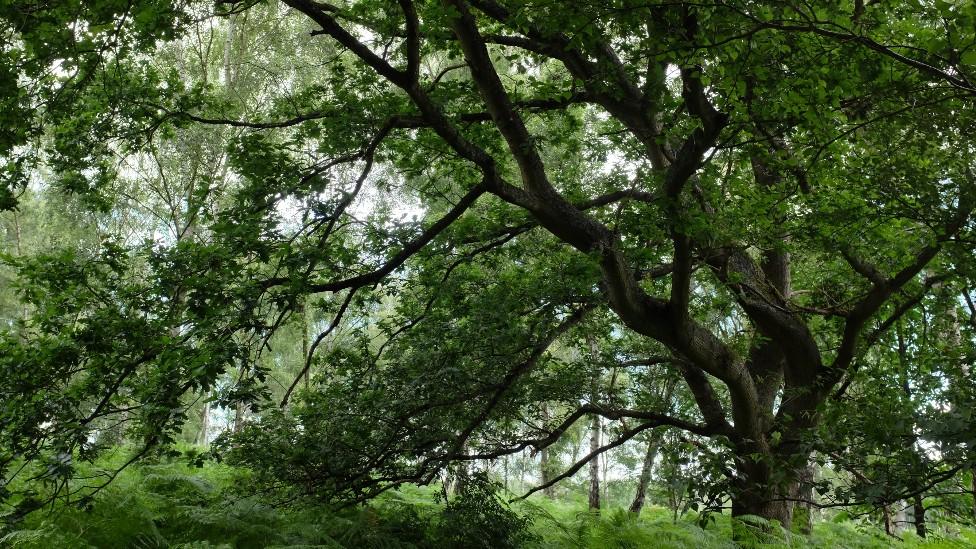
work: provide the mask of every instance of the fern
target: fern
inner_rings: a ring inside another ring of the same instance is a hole
[[[166,463],[127,469],[116,483],[100,493],[88,510],[64,505],[51,512],[31,514],[13,530],[0,531],[0,547],[13,549],[88,548],[151,549],[171,548],[194,549],[434,549],[491,545],[488,536],[500,536],[509,546],[530,549],[736,549],[836,549],[959,549],[976,546],[976,531],[965,527],[943,532],[934,524],[929,537],[923,540],[911,533],[902,534],[903,541],[887,537],[874,524],[838,514],[835,521],[818,522],[811,537],[793,535],[774,522],[757,517],[732,518],[719,514],[703,529],[692,516],[674,521],[667,509],[649,506],[638,516],[617,508],[597,513],[581,511],[586,501],[533,499],[508,509],[487,485],[467,499],[455,499],[447,506],[433,502],[432,489],[409,487],[382,497],[370,506],[336,511],[310,502],[287,508],[276,508],[255,497],[240,497],[229,489],[238,481],[239,473],[231,468],[211,465],[199,470]],[[529,527],[528,535],[508,536],[495,531],[501,523],[511,527]],[[739,538],[737,544],[732,544],[733,530]]]

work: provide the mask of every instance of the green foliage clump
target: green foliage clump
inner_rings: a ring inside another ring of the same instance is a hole
[[[436,524],[435,539],[440,547],[461,549],[466,548],[503,549],[521,547],[538,540],[530,531],[530,520],[509,508],[497,495],[497,485],[481,474],[476,474],[464,482],[455,498],[447,502]]]

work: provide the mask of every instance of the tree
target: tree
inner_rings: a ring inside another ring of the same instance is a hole
[[[141,434],[150,447],[183,419],[172,411],[187,392],[208,390],[220,373],[237,366],[259,385],[254,356],[307,295],[337,294],[329,327],[370,317],[385,297],[396,295],[396,314],[378,324],[385,341],[375,344],[364,327],[349,346],[330,350],[329,375],[288,414],[267,414],[267,424],[242,431],[235,444],[240,461],[306,489],[358,501],[403,482],[429,482],[448,464],[547,447],[581,417],[629,422],[615,439],[589,453],[591,458],[657,426],[687,431],[723,452],[733,515],[757,515],[791,525],[793,502],[828,409],[841,403],[866,359],[899,319],[915,310],[937,284],[970,278],[958,265],[972,263],[973,155],[973,5],[908,6],[897,2],[756,5],[749,2],[577,4],[472,0],[326,3],[285,0],[302,48],[323,48],[334,54],[291,84],[275,89],[267,108],[251,113],[147,69],[129,50],[148,51],[190,26],[194,7],[159,2],[107,3],[75,10],[8,10],[3,21],[31,48],[9,46],[10,70],[43,79],[38,89],[54,99],[49,110],[36,110],[18,88],[3,95],[11,112],[32,121],[3,143],[8,166],[18,167],[26,138],[45,129],[56,137],[50,162],[65,187],[93,198],[111,175],[105,136],[136,150],[159,128],[197,124],[247,128],[228,153],[241,188],[211,222],[212,242],[154,254],[153,277],[129,282],[122,276],[136,267],[111,254],[102,267],[76,273],[80,295],[91,285],[120,299],[105,311],[113,320],[93,333],[66,332],[74,358],[67,370],[52,369],[47,353],[28,360],[17,339],[5,339],[4,372],[31,365],[58,374],[29,388],[73,386],[78,369],[91,373],[70,404],[4,429],[18,440],[11,455],[34,458],[54,435],[35,431],[44,420],[71,432],[53,446],[82,447],[88,421],[126,400],[147,410]],[[685,416],[581,400],[579,379],[548,351],[556,341],[579,340],[598,329],[611,357],[628,360],[649,349],[665,354],[698,408]],[[21,270],[30,285],[70,312],[104,308],[96,298],[69,304],[43,261]],[[561,400],[571,412],[524,432],[502,427],[545,400]],[[193,328],[184,342],[174,341],[165,321],[174,286],[186,293]],[[113,39],[113,57],[93,54],[70,33],[51,31],[74,19],[88,22],[80,36],[94,44]],[[39,316],[30,343],[49,349],[53,317]],[[420,205],[420,220],[405,219],[388,205],[397,199]],[[82,76],[61,78],[40,70],[64,59]],[[285,231],[281,221],[294,202],[299,227]],[[222,2],[227,13],[260,9],[248,2]],[[138,334],[115,346],[95,346],[122,333]],[[236,394],[241,401],[260,400],[256,387]],[[25,387],[8,383],[2,390],[20,396]],[[312,450],[346,449],[326,459]]]

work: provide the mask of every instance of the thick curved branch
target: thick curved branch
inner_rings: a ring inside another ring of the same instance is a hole
[[[412,82],[416,82],[419,74],[420,64],[420,39],[419,22],[415,7],[411,0],[399,0],[399,4],[404,14],[406,22],[406,38],[407,76]]]

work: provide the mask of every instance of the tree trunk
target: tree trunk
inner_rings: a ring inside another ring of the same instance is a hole
[[[202,446],[208,444],[209,418],[210,412],[209,402],[204,402],[200,414],[201,426],[196,439],[196,444]]]
[[[540,477],[543,484],[547,484],[551,479],[552,475],[552,468],[550,462],[549,449],[546,447],[540,450]],[[554,499],[555,495],[555,491],[554,486],[549,486],[543,489],[543,495],[549,499]],[[548,424],[549,416],[548,406],[544,403],[542,409],[544,421]]]
[[[600,455],[601,461],[601,468],[602,478],[601,485],[602,493],[601,497],[603,502],[605,502],[609,505],[610,500],[608,476],[609,462],[609,452],[605,452]]]
[[[308,315],[305,304],[305,298],[299,298],[296,308],[296,314],[300,315],[301,343],[301,364],[303,367],[308,359],[310,345],[308,335]],[[305,390],[308,391],[310,378],[310,369],[306,369],[303,376],[304,386]]]
[[[908,398],[912,398],[911,388],[908,379],[909,360],[907,346],[904,337],[902,324],[900,321],[896,327],[896,334],[897,338],[899,362],[902,370],[902,379],[903,391]],[[913,519],[916,529],[916,533],[922,538],[926,537],[925,518],[925,511],[922,496],[917,493],[913,498],[913,511],[914,515]],[[912,443],[918,453],[922,452],[916,440]]]
[[[976,521],[976,466],[971,471],[971,481],[973,500],[973,520]]]
[[[925,520],[925,513],[926,511],[923,503],[923,499],[921,495],[915,495],[913,498],[913,521],[915,525],[917,535],[922,538],[925,538],[927,534]]]
[[[243,427],[244,417],[244,407],[242,402],[237,402],[235,408],[235,412],[233,428],[233,433],[239,433]]]
[[[467,461],[460,461],[448,465],[447,470],[448,479],[446,483],[446,491],[455,494],[463,490],[468,479],[469,473],[469,466]],[[461,453],[468,454],[468,446],[466,444],[462,446]]]
[[[732,517],[737,518],[750,516],[759,517],[771,521],[778,521],[780,525],[792,525],[793,502],[782,499],[780,495],[767,486],[751,483],[740,483],[739,493],[733,497],[732,506]]]
[[[629,509],[630,512],[639,515],[645,503],[647,489],[650,481],[653,463],[660,445],[660,441],[655,438],[648,442],[648,443],[640,476],[638,480],[636,493],[633,501]]]
[[[600,478],[599,455],[594,455],[591,459],[589,465],[589,491],[588,504],[590,510],[599,510],[601,505],[600,498]],[[600,448],[601,427],[600,416],[594,415],[591,421],[591,426],[590,449],[592,453]]]
[[[900,532],[904,530],[907,524],[906,504],[902,500],[896,503],[897,508],[892,523],[892,533],[897,537]]]
[[[779,458],[764,452],[758,460],[742,457],[737,472],[732,500],[732,517],[755,516],[771,521],[778,521],[783,528],[790,529],[793,525],[793,513],[797,497],[801,490],[801,479],[802,469],[808,463],[809,455],[793,456],[788,459]],[[751,449],[745,452],[740,449],[739,456],[748,456],[755,452]],[[776,479],[772,474],[777,471]]]
[[[812,534],[813,516],[815,510],[813,498],[814,498],[813,488],[814,478],[814,472],[812,464],[808,463],[800,472],[797,487],[796,500],[794,506],[792,521],[792,530],[796,531],[804,535],[808,535]]]
[[[519,492],[525,492],[525,481],[526,463],[527,461],[525,455],[527,450],[523,450],[520,454],[519,465]]]

